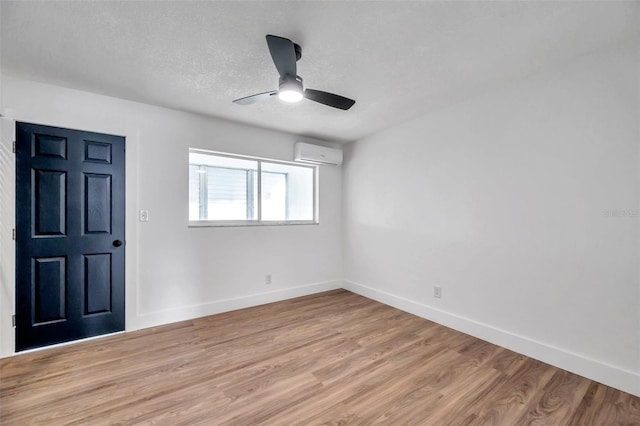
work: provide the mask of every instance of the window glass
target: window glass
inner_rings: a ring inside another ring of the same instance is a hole
[[[200,167],[194,164],[190,164],[189,167],[189,220],[191,221],[200,219],[199,211],[200,199],[199,189],[200,173]]]
[[[189,221],[194,222],[227,222],[240,223],[244,222],[256,224],[267,222],[316,222],[315,214],[316,210],[316,167],[296,164],[194,151],[190,151],[189,160]]]
[[[301,221],[314,219],[314,168],[286,164],[262,162],[262,188],[263,220],[288,220]]]

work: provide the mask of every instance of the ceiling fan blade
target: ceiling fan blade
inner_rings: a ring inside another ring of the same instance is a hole
[[[242,105],[247,105],[262,101],[267,99],[276,94],[277,94],[277,91],[271,91],[269,92],[265,92],[253,95],[238,99],[237,99],[232,102]]]
[[[339,109],[346,110],[350,109],[355,103],[355,100],[350,99],[342,96],[326,92],[310,89],[306,89],[303,96],[307,99]]]
[[[297,74],[295,46],[291,40],[281,37],[270,35],[266,35],[266,40],[274,63],[281,77],[288,75],[295,77]]]

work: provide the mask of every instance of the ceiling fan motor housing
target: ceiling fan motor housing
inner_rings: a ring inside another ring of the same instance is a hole
[[[300,45],[296,43],[293,43],[296,59],[296,61],[299,61],[301,58],[302,54],[302,50]]]
[[[297,91],[301,93],[303,92],[303,79],[299,76],[292,76],[287,74],[279,78],[279,91],[290,90]]]

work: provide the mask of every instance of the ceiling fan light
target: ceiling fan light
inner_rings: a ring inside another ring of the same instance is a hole
[[[280,78],[279,85],[278,96],[282,101],[289,102],[299,102],[303,97],[303,90],[302,79],[299,77],[292,77],[287,75]]]
[[[302,93],[300,91],[293,89],[285,89],[278,92],[278,96],[282,101],[294,103],[292,102],[299,102],[303,97]]]

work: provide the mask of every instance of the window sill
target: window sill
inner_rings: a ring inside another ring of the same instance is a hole
[[[278,226],[301,225],[319,225],[319,222],[313,221],[188,221],[188,228],[215,227],[241,227],[264,226]]]

